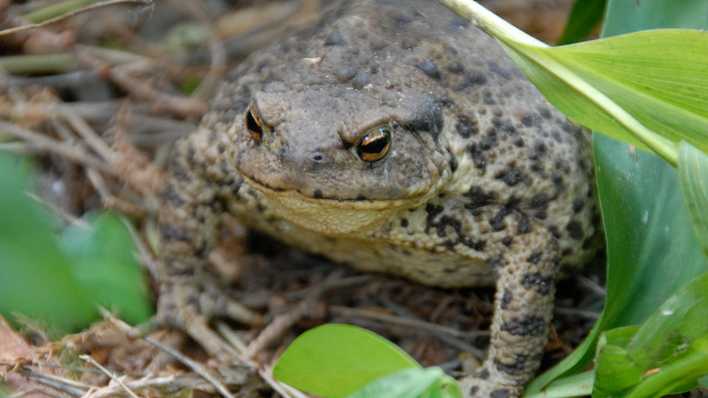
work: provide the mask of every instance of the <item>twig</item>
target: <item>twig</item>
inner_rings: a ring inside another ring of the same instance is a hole
[[[401,326],[411,327],[417,330],[422,330],[438,334],[444,334],[458,338],[471,339],[481,336],[489,335],[489,331],[462,331],[455,329],[430,323],[420,320],[404,318],[380,313],[375,311],[341,306],[332,306],[329,311],[336,315],[350,317],[357,317],[371,319],[389,323]]]
[[[163,344],[157,340],[147,336],[140,337],[148,343],[153,346],[170,355],[187,367],[206,380],[215,387],[218,392],[225,398],[235,398],[222,383],[213,376],[204,366],[180,353],[178,350]],[[127,334],[131,336],[140,335],[133,328],[122,321],[116,318],[106,311],[102,309],[103,316]]]
[[[38,28],[75,16],[81,13],[93,10],[98,8],[121,4],[126,4],[133,3],[142,4],[146,6],[151,6],[154,2],[151,0],[107,0],[80,8],[58,16],[46,20],[42,22],[29,24],[6,29],[0,31],[0,36],[8,35],[22,31]]]
[[[20,371],[20,373],[25,375],[26,377],[39,383],[65,393],[74,397],[81,397],[91,386],[80,383],[67,379],[56,376],[40,373],[28,367],[23,367]]]
[[[38,149],[56,153],[76,162],[101,171],[116,177],[116,172],[108,164],[78,148],[70,146],[65,143],[57,141],[35,132],[4,121],[0,121],[0,131],[4,132],[26,141]]]
[[[130,390],[138,390],[146,388],[172,385],[176,379],[174,375],[167,376],[152,378],[148,378],[127,382],[121,383],[121,385],[109,385],[98,389],[92,392],[90,396],[92,398],[102,398],[115,395],[123,390],[123,386],[127,387]]]
[[[133,398],[140,398],[123,382],[121,378],[117,377],[116,375],[93,359],[90,355],[83,354],[79,356],[80,358],[96,367],[103,373],[108,376],[111,380],[116,382],[125,392]],[[91,392],[87,392],[86,398],[94,396]]]
[[[109,147],[98,135],[85,121],[70,110],[66,109],[60,111],[62,116],[88,145],[92,149],[106,161],[111,164],[115,160],[116,156],[115,152],[110,149]]]

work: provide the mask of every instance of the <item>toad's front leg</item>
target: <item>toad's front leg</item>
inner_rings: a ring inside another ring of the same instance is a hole
[[[531,378],[539,366],[548,334],[549,324],[552,319],[556,277],[559,260],[559,251],[557,241],[544,227],[539,227],[523,235],[515,235],[509,247],[504,246],[492,260],[498,274],[491,334],[490,347],[484,365],[471,376],[464,378],[461,382],[466,398],[477,397],[508,398],[521,396],[524,386]]]
[[[178,156],[170,165],[171,175],[162,194],[162,205],[159,214],[161,245],[157,281],[159,285],[158,313],[155,319],[157,324],[164,324],[186,332],[214,357],[233,360],[233,352],[228,345],[210,329],[208,322],[215,317],[223,317],[249,324],[259,323],[261,318],[232,299],[227,284],[218,278],[217,273],[210,269],[208,258],[210,252],[216,245],[217,237],[225,211],[224,189],[240,185],[240,181],[231,181],[225,178],[215,183],[204,175],[207,171],[192,157],[183,154],[196,152],[190,149],[191,142],[182,142],[178,149]]]

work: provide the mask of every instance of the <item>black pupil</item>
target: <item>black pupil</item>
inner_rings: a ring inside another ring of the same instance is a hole
[[[262,129],[258,123],[257,122],[251,111],[250,110],[247,114],[246,119],[246,123],[247,127],[249,130],[258,134],[262,134]]]
[[[376,154],[382,152],[386,147],[388,143],[389,136],[388,135],[388,130],[382,128],[378,131],[382,134],[372,141],[362,146],[362,151],[368,153]]]

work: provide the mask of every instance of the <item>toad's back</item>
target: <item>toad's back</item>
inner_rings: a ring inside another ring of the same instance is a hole
[[[229,204],[241,219],[284,240],[360,268],[402,274],[427,284],[450,286],[489,284],[494,277],[487,265],[502,245],[508,248],[516,236],[526,233],[533,223],[544,226],[557,238],[565,264],[580,264],[587,256],[594,230],[590,220],[594,212],[588,142],[582,131],[553,110],[512,64],[496,42],[435,1],[355,1],[333,7],[317,26],[258,53],[233,72],[231,80],[221,91],[204,123],[208,131],[198,143],[198,154],[220,145],[224,152],[210,161],[223,163],[228,179],[239,179],[231,170],[247,178]],[[400,131],[394,131],[388,156],[375,162],[363,162],[353,154],[356,141],[365,129],[390,120],[398,122]],[[358,215],[345,211],[349,206],[373,206],[386,215],[363,228],[341,231],[331,224],[346,225]],[[243,123],[249,105],[258,112],[257,119],[267,127],[266,137],[255,145]],[[275,192],[296,192],[313,210],[314,217],[284,207]],[[330,211],[332,201],[342,204]]]

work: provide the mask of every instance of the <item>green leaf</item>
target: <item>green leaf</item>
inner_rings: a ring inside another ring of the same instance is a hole
[[[29,182],[32,174],[27,163],[19,158],[0,153],[0,217],[2,223],[0,230],[0,314],[12,320],[15,313],[46,322],[50,335],[56,336],[79,328],[91,322],[98,314],[87,293],[73,277],[69,261],[59,247],[53,233],[53,228],[57,223],[37,202],[29,198],[25,193],[30,189]]]
[[[294,340],[276,363],[273,372],[276,379],[308,393],[329,398],[343,398],[353,393],[374,380],[404,369],[420,368],[416,361],[394,344],[372,332],[355,326],[342,324],[327,324],[307,331]]]
[[[617,392],[620,392],[634,386],[640,382],[644,370],[641,366],[634,362],[628,353],[626,348],[630,340],[637,332],[639,328],[635,326],[614,329],[604,333],[598,342],[597,357],[595,373],[595,383],[593,387],[593,398],[608,397]]]
[[[680,147],[679,156],[679,173],[681,190],[687,207],[691,216],[692,224],[698,240],[702,246],[705,255],[708,257],[708,156],[689,144],[682,142]]]
[[[589,396],[592,392],[594,381],[594,372],[590,371],[577,374],[552,381],[542,392],[525,393],[525,398],[555,398]]]
[[[567,44],[577,42],[583,40],[588,37],[593,30],[601,21],[603,17],[606,4],[606,0],[576,0],[571,11],[563,33],[557,44]]]
[[[602,209],[608,256],[608,291],[605,310],[586,340],[574,352],[553,368],[536,379],[526,390],[536,394],[551,381],[565,374],[580,371],[591,359],[593,346],[601,331],[618,326],[639,323],[644,319],[680,286],[705,270],[708,264],[690,227],[690,217],[681,197],[676,173],[662,161],[648,154],[635,151],[625,145],[600,136],[594,136],[593,140],[600,202]],[[606,33],[616,34],[625,32],[628,26],[634,29],[672,26],[681,23],[691,27],[708,23],[704,18],[707,2],[690,0],[682,2],[679,8],[673,0],[656,0],[649,2],[609,1]],[[671,21],[677,8],[682,16],[693,15],[694,24],[687,25],[685,20]],[[652,15],[651,23],[644,24],[641,19],[648,14]]]
[[[0,219],[3,223],[0,229],[0,313],[12,320],[14,314],[21,314],[45,324],[52,338],[78,330],[100,317],[96,308],[99,304],[118,311],[127,320],[134,323],[145,321],[151,313],[145,280],[134,255],[135,249],[130,234],[120,219],[111,215],[97,216],[86,226],[71,226],[65,232],[60,242],[55,232],[61,223],[36,202],[28,197],[29,185],[32,176],[25,161],[0,153]]]
[[[639,327],[629,327],[614,329],[604,333],[598,345],[598,356],[596,367],[596,382],[593,394],[594,398],[622,395],[628,388],[635,388],[626,395],[633,397],[655,396],[684,391],[696,386],[699,377],[708,373],[708,295],[708,272],[705,272],[682,288],[664,303]]]
[[[378,398],[382,397],[393,398],[461,398],[462,396],[456,382],[449,383],[449,379],[440,368],[431,368],[423,369],[413,368],[403,370],[375,380],[368,384],[358,391],[348,396],[347,398]]]
[[[152,314],[148,289],[141,267],[136,258],[135,247],[130,233],[121,219],[113,214],[103,214],[89,219],[90,226],[73,226],[64,231],[60,245],[71,260],[71,267],[74,277],[89,294],[94,302],[111,310],[128,322],[135,324],[147,321]]]

